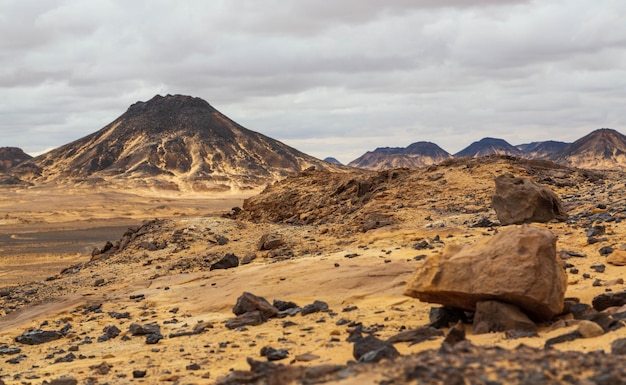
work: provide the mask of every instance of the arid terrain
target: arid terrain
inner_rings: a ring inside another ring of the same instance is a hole
[[[0,230],[0,380],[7,384],[115,384],[119,383],[230,384],[334,383],[339,384],[482,384],[531,383],[614,384],[626,382],[621,356],[612,351],[611,343],[626,336],[621,319],[600,333],[554,342],[549,339],[580,331],[582,321],[570,311],[538,324],[538,334],[521,335],[505,332],[473,334],[471,321],[463,325],[467,340],[453,345],[449,323],[425,338],[397,337],[401,333],[428,325],[431,307],[440,307],[402,294],[417,268],[449,246],[472,244],[491,238],[507,226],[501,226],[492,205],[495,177],[507,173],[531,179],[556,192],[569,219],[530,224],[557,235],[557,256],[567,269],[567,297],[589,305],[597,295],[623,291],[625,268],[607,259],[626,250],[626,198],[623,172],[583,171],[543,161],[520,160],[506,156],[476,159],[454,159],[429,168],[342,172],[307,170],[249,195],[152,191],[54,187],[2,187]],[[395,336],[399,358],[356,364],[354,334],[360,332],[383,341]],[[283,310],[247,324],[238,324],[233,309],[245,291],[264,298]],[[605,310],[606,318],[624,310]],[[601,227],[602,233],[590,235],[589,230]]]

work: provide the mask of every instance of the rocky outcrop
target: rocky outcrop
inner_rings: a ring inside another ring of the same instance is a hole
[[[450,246],[441,253],[427,259],[417,270],[408,284],[404,294],[425,301],[468,310],[475,310],[479,301],[495,300],[516,305],[532,318],[536,320],[549,320],[563,310],[566,277],[561,263],[556,254],[556,237],[551,231],[526,225],[504,228],[491,239],[463,247]]]
[[[33,157],[25,153],[22,149],[15,147],[0,147],[0,172],[4,172],[14,166],[19,164],[32,158]]]
[[[563,208],[560,200],[556,194],[547,188],[540,185],[527,178],[517,178],[512,175],[507,173],[499,176],[495,178],[495,186],[496,190],[492,200],[492,204],[498,218],[503,225],[528,223],[535,222],[547,222],[554,219],[562,221],[568,218]]]

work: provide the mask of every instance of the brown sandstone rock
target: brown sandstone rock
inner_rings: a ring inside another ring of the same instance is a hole
[[[260,251],[267,250],[272,250],[277,248],[283,244],[283,237],[279,234],[268,233],[263,235],[259,241],[258,247]]]
[[[463,246],[450,246],[441,253],[428,258],[416,272],[408,284],[404,294],[425,301],[468,310],[475,310],[477,301],[494,300],[514,304],[535,320],[548,320],[563,310],[566,285],[566,275],[556,254],[556,237],[550,230],[523,225],[504,228],[495,236],[473,245]]]
[[[536,331],[537,327],[517,306],[496,301],[481,301],[476,304],[476,310],[473,323],[473,334],[480,334],[510,330],[531,331]]]
[[[547,188],[540,185],[527,178],[517,178],[512,175],[507,173],[499,176],[495,178],[495,185],[496,191],[493,197],[492,204],[499,220],[503,225],[529,223],[534,222],[547,222],[553,219],[563,221],[568,217],[563,208],[560,200],[556,194]]]
[[[626,266],[626,251],[622,250],[615,250],[606,259],[607,263],[618,266]]]

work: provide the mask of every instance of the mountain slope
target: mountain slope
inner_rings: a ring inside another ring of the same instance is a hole
[[[389,147],[377,148],[376,150],[367,152],[360,157],[354,160],[348,164],[349,166],[372,170],[380,170],[403,167],[412,168],[417,168],[436,164],[444,160],[451,158],[451,155],[434,143],[421,141],[413,143],[406,148],[398,147]]]
[[[548,140],[549,141],[533,142],[514,146],[518,149],[523,152],[523,157],[531,159],[553,159],[567,147],[570,143]]]
[[[555,159],[556,162],[566,165],[580,168],[595,169],[622,169],[626,168],[626,136],[613,129],[603,128],[594,131],[587,135],[579,139],[565,148]]]
[[[149,101],[135,103],[121,116],[101,130],[35,158],[17,167],[15,171],[19,178],[41,182],[49,181],[82,180],[113,183],[130,181],[133,187],[154,187],[170,189],[215,190],[245,189],[257,187],[310,167],[336,170],[337,166],[322,161],[298,151],[278,141],[243,127],[222,114],[203,99],[179,95],[168,95],[164,97],[157,95]]]
[[[0,172],[3,172],[14,166],[32,158],[33,157],[25,153],[22,149],[15,147],[0,147]]]
[[[504,140],[503,139],[487,137],[473,143],[464,149],[454,155],[454,157],[469,157],[476,158],[491,155],[507,155],[519,157],[523,156],[522,150],[521,151]]]

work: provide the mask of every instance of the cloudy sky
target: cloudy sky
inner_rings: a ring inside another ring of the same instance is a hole
[[[0,0],[0,146],[17,146],[34,155],[95,132],[122,114],[130,104],[151,99],[155,94],[185,94],[203,98],[238,123],[318,157],[334,156],[345,163],[378,146],[404,146],[426,139],[453,153],[486,136],[503,138],[513,144],[551,139],[573,141],[600,127],[610,127],[626,133],[626,1],[620,0],[239,0],[65,0]]]

